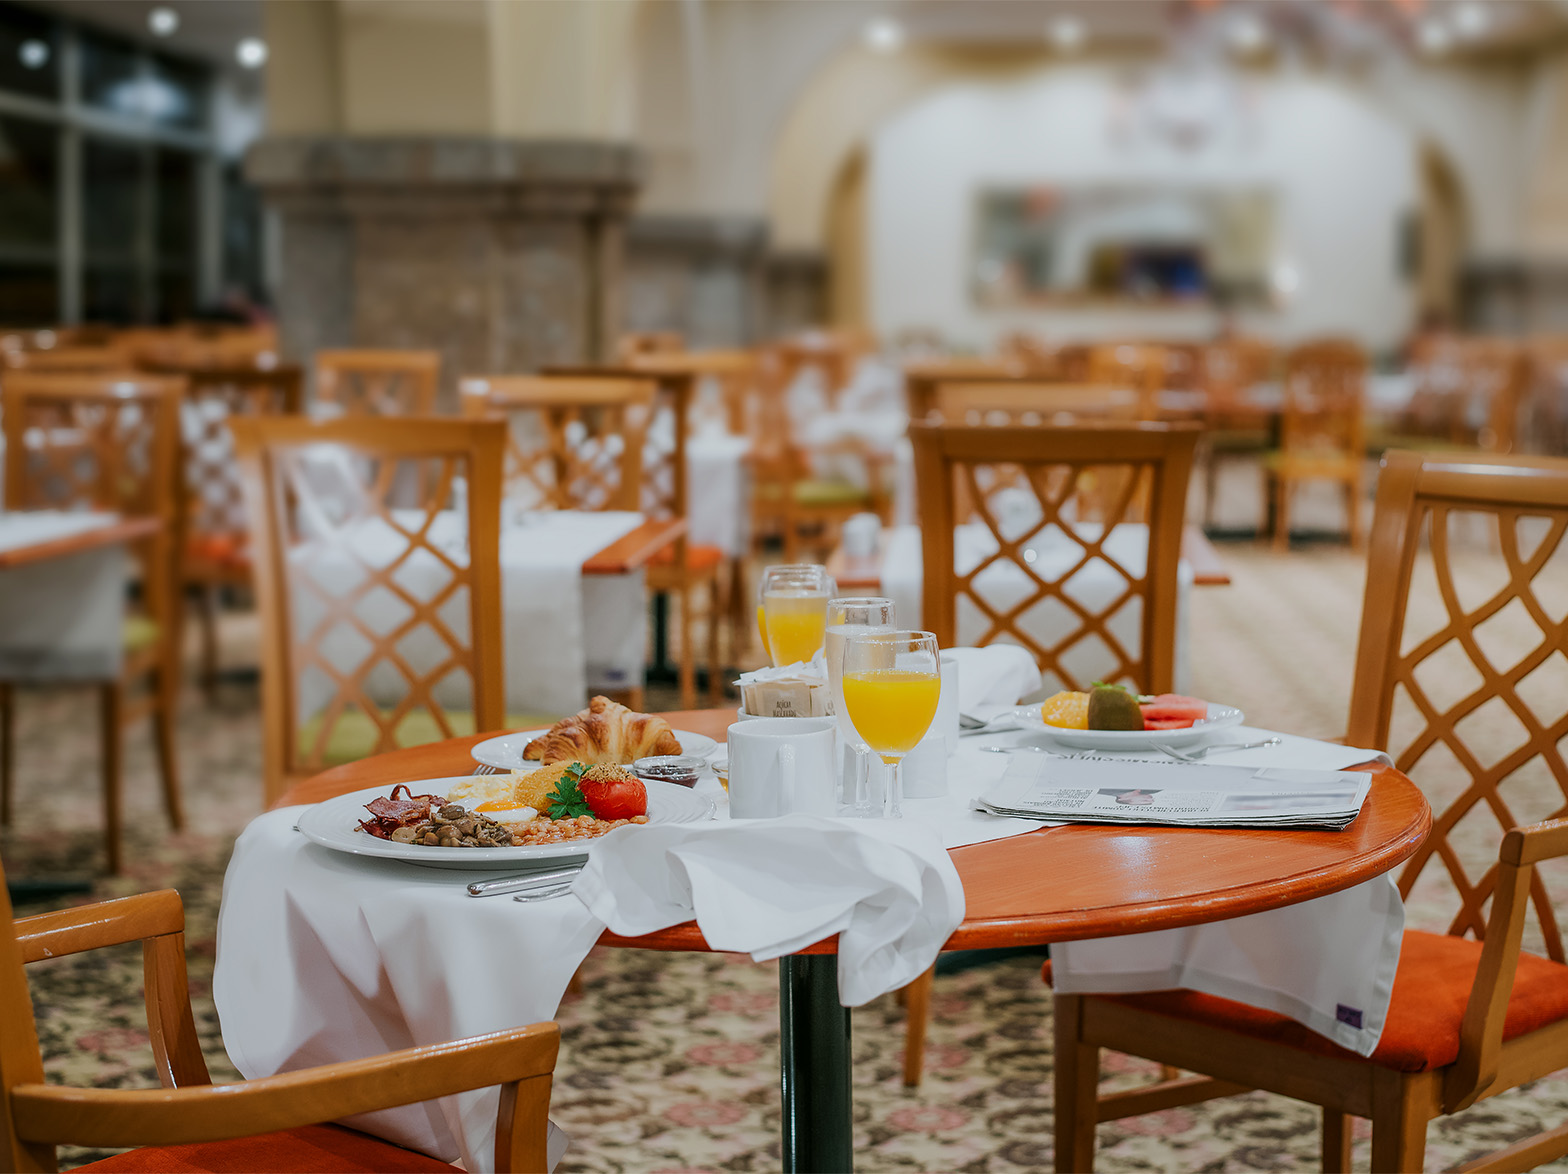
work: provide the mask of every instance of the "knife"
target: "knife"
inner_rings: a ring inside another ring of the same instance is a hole
[[[468,894],[473,897],[481,897],[538,888],[552,887],[571,880],[581,871],[582,864],[543,872],[535,872],[521,875],[468,883],[466,887]]]

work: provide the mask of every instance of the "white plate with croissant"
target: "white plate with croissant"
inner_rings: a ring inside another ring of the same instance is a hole
[[[673,729],[662,716],[637,713],[602,696],[595,696],[587,708],[547,729],[514,732],[479,742],[470,751],[476,761],[501,770],[528,770],[559,761],[575,761],[593,764],[627,765],[639,758],[660,755],[693,755],[704,758],[718,746],[714,739],[693,732]]]

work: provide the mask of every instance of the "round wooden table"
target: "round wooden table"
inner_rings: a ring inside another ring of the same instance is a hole
[[[966,915],[943,949],[972,949],[1044,944],[1165,929],[1232,918],[1300,902],[1342,890],[1387,872],[1413,854],[1431,827],[1431,810],[1416,786],[1393,768],[1375,766],[1372,789],[1359,817],[1342,832],[1140,828],[1070,825],[955,849],[950,853],[965,888]],[[785,1170],[848,1170],[852,1162],[848,1011],[837,1002],[836,938],[780,960],[784,1166]],[[468,748],[489,735],[476,735],[386,754],[329,770],[293,787],[278,800],[277,806],[316,802],[362,788],[466,773],[474,766]],[[606,932],[600,942],[634,949],[709,950],[694,922],[635,939]],[[733,708],[665,714],[673,726],[725,740]]]

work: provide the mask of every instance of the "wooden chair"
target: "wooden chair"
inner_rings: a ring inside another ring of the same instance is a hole
[[[1280,427],[1280,448],[1267,455],[1268,501],[1273,519],[1273,547],[1280,552],[1288,548],[1291,496],[1296,487],[1304,481],[1326,480],[1340,484],[1344,496],[1351,547],[1360,549],[1362,538],[1362,501],[1364,494],[1364,401],[1367,358],[1360,345],[1347,340],[1325,339],[1297,346],[1286,357],[1283,384],[1284,399]]]
[[[1389,751],[1400,770],[1415,775],[1433,751],[1458,763],[1469,782],[1436,816],[1429,838],[1400,872],[1400,893],[1446,878],[1458,901],[1446,935],[1407,929],[1382,1038],[1368,1059],[1349,1052],[1282,1016],[1194,992],[1055,997],[1056,1168],[1065,1171],[1091,1170],[1096,1123],[1259,1088],[1323,1106],[1323,1169],[1347,1171],[1351,1133],[1346,1116],[1371,1118],[1373,1170],[1420,1171],[1428,1122],[1568,1065],[1568,972],[1555,910],[1537,865],[1568,853],[1568,772],[1558,740],[1568,721],[1563,695],[1527,677],[1562,648],[1562,628],[1536,596],[1538,577],[1568,533],[1568,461],[1392,452],[1385,456],[1379,484],[1346,742]],[[1451,523],[1467,515],[1487,518],[1499,543],[1507,581],[1487,599],[1462,603],[1454,572],[1469,555],[1451,545]],[[1204,1075],[1096,1098],[1102,1046]],[[1509,668],[1487,657],[1488,641],[1475,633],[1505,607],[1519,608],[1540,626],[1543,640]],[[1521,1170],[1568,1153],[1568,1126],[1559,1126],[1460,1167],[1464,1170]],[[1513,713],[1525,738],[1500,758],[1470,740],[1481,728],[1464,720],[1493,703]],[[1410,606],[1412,577],[1425,544],[1445,619],[1430,633]],[[1528,912],[1533,906],[1547,958],[1521,950]],[[1546,822],[1516,827],[1515,803],[1554,811]],[[1495,818],[1496,863],[1471,847]],[[1456,676],[1455,661],[1466,664],[1473,687]],[[1539,545],[1530,546],[1529,527],[1539,529]]]
[[[271,802],[294,782],[336,763],[442,738],[501,728],[505,722],[499,562],[501,479],[506,427],[501,421],[363,417],[321,422],[295,417],[243,417],[231,422],[254,542],[256,587],[262,622],[265,799]],[[394,486],[409,467],[427,491],[419,505],[392,505]]]
[[[992,423],[1034,425],[1061,420],[1100,419],[1134,421],[1140,419],[1141,399],[1134,391],[1093,385],[1046,382],[1028,378],[936,384],[932,401],[933,414],[944,422],[975,425]]]
[[[254,575],[249,536],[250,524],[234,459],[230,422],[240,416],[297,415],[301,409],[302,373],[298,366],[286,364],[273,366],[196,367],[183,372],[189,386],[182,412],[182,510],[184,533],[180,551],[180,580],[182,596],[194,591],[198,599],[201,681],[210,699],[215,694],[218,675],[217,620],[224,589],[249,589]]]
[[[1028,649],[1043,671],[1054,673],[1067,689],[1086,689],[1062,657],[1084,638],[1098,638],[1118,663],[1097,677],[1108,682],[1126,681],[1137,693],[1162,693],[1174,689],[1179,561],[1186,492],[1199,430],[1192,424],[1083,424],[1071,427],[980,427],[912,425],[923,549],[922,622],[944,648],[957,645],[960,599],[978,609],[988,624],[974,646],[1006,641]],[[998,470],[1029,487],[1039,506],[1039,521],[1023,534],[1012,534],[991,510],[986,473]],[[908,988],[904,1082],[911,1087],[920,1083],[933,968]],[[958,510],[965,498],[996,541],[997,553],[960,577],[955,568],[955,527],[970,520]],[[1104,610],[1093,612],[1065,588],[1091,559],[1099,559],[1125,580],[1125,587]],[[1055,578],[1042,578],[1027,544],[1047,526],[1054,526],[1083,549]],[[1032,584],[1026,596],[1007,606],[994,603],[975,581],[984,570],[999,562],[1017,566]],[[1104,549],[1115,527],[1141,515],[1147,525],[1148,543],[1143,568],[1133,571]],[[1075,619],[1075,627],[1047,647],[1023,627],[1020,618],[1046,601],[1054,601]],[[1110,617],[1137,599],[1141,607],[1141,638],[1137,647],[1127,648],[1108,628]],[[1090,478],[1116,485],[1113,498],[1097,488],[1087,494],[1102,503],[1093,525],[1084,526],[1080,509]]]
[[[1532,378],[1530,355],[1526,349],[1506,339],[1445,337],[1426,341],[1419,360],[1411,364],[1416,385],[1392,435],[1369,435],[1368,450],[1379,453],[1391,447],[1430,449],[1437,447],[1503,452],[1516,450],[1520,416],[1526,402]]]
[[[440,375],[440,352],[430,350],[358,349],[318,351],[315,358],[315,404],[348,415],[396,416],[401,415],[428,415],[434,413]]]
[[[225,1085],[213,1085],[197,1037],[187,981],[182,900],[176,891],[165,890],[14,920],[9,895],[0,884],[0,1167],[14,1171],[55,1171],[57,1145],[148,1147],[79,1169],[142,1170],[450,1170],[455,1168],[351,1129],[320,1123],[500,1084],[494,1167],[505,1172],[546,1170],[547,1113],[560,1033],[556,1023],[543,1023]],[[161,1087],[154,1089],[96,1089],[47,1084],[24,964],[137,942],[142,944],[148,1030]]]
[[[667,331],[624,332],[617,341],[615,351],[616,362],[624,364],[641,355],[657,353],[679,353],[685,350],[684,338],[680,333]]]
[[[115,345],[60,345],[50,349],[16,350],[3,350],[4,364],[8,370],[65,373],[93,373],[130,372],[135,366],[128,354]]]
[[[179,687],[176,562],[179,407],[184,380],[141,376],[116,377],[86,374],[15,372],[6,377],[3,392],[5,443],[5,504],[10,509],[93,509],[159,519],[159,531],[132,546],[140,585],[135,609],[124,624],[122,665],[119,676],[98,682],[103,770],[106,863],[111,875],[121,870],[122,739],[126,724],[151,716],[166,811],[175,830],[183,827],[174,733]],[[0,823],[9,823],[12,801],[13,685],[0,682]]]
[[[499,416],[508,420],[504,497],[514,508],[638,511],[640,504],[644,439],[656,385],[651,379],[556,375],[464,377],[459,384],[463,414],[468,417]]]
[[[761,399],[772,386],[768,381],[768,359],[749,350],[730,350],[680,351],[666,350],[644,351],[630,357],[626,364],[638,373],[649,376],[688,375],[699,384],[694,392],[694,408],[701,411],[705,382],[716,387],[726,429],[734,436],[755,436]]]
[[[1196,385],[1205,395],[1204,415],[1205,433],[1198,452],[1205,478],[1205,526],[1212,523],[1217,491],[1218,473],[1223,459],[1235,457],[1258,459],[1273,446],[1273,433],[1268,412],[1246,398],[1249,390],[1268,379],[1274,366],[1275,348],[1263,339],[1238,337],[1221,340],[1203,347],[1197,356]]]
[[[1090,346],[1088,353],[1088,382],[1131,389],[1140,395],[1140,414],[1145,419],[1153,420],[1159,417],[1159,394],[1167,385],[1167,349],[1163,346],[1122,342]]]
[[[1014,355],[1001,358],[990,358],[926,360],[904,364],[903,372],[907,405],[911,421],[925,421],[936,409],[936,388],[945,383],[973,383],[992,380],[1009,381],[1026,377],[1029,373],[1024,363]]]

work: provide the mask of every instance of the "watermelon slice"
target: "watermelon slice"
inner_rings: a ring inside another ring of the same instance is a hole
[[[1209,705],[1201,699],[1175,694],[1161,694],[1148,701],[1140,703],[1140,707],[1146,729],[1163,730],[1190,728],[1195,722],[1206,719]]]

